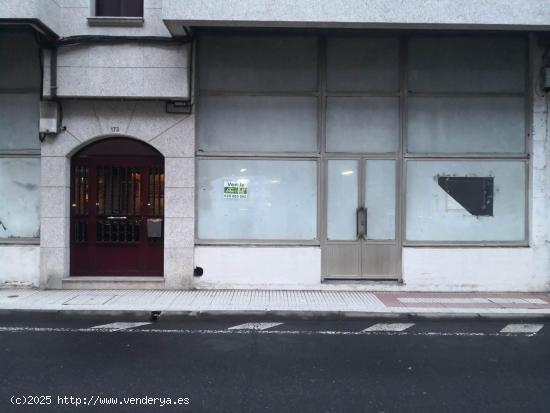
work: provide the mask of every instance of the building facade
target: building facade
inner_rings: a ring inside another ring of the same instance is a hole
[[[246,288],[404,290],[413,291],[546,291],[550,289],[550,142],[548,106],[550,91],[550,10],[545,1],[385,1],[147,0],[0,0],[0,259],[0,284],[56,288]]]

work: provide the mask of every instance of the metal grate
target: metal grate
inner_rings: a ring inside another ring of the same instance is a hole
[[[74,181],[73,182],[74,187],[73,196],[72,209],[73,207],[73,213],[80,216],[84,215],[88,215],[89,186],[89,171],[88,167],[83,165],[79,165],[74,168],[73,177]]]
[[[97,199],[98,215],[127,215],[134,216],[140,214],[141,207],[140,203],[141,195],[141,171],[137,168],[129,167],[101,166],[97,168]]]
[[[77,220],[73,222],[73,240],[76,242],[80,243],[87,242],[88,238],[88,221],[85,219],[80,219],[82,220]]]
[[[164,171],[162,167],[150,167],[149,170],[149,197],[148,201],[149,213],[150,216],[161,217],[163,216],[164,206]]]
[[[141,225],[141,220],[136,219],[132,220],[122,219],[119,220],[115,219],[103,219],[96,222],[96,238],[98,243],[137,243],[140,241]]]

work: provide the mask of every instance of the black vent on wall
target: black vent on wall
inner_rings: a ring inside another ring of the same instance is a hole
[[[438,183],[441,188],[471,214],[475,216],[493,216],[494,182],[494,177],[445,177],[439,176]]]

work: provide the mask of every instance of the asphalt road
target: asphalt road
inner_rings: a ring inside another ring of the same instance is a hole
[[[197,320],[164,320],[131,328],[119,325],[96,329],[90,328],[116,322],[148,322],[127,317],[8,316],[0,317],[0,412],[103,412],[462,412],[550,412],[550,321],[530,322],[544,326],[534,333],[500,333],[509,321],[422,321],[361,320],[347,321],[263,320],[283,323],[268,328],[264,325],[254,326],[265,330],[229,329],[252,320],[235,319]],[[395,327],[398,331],[362,331],[378,323],[411,323]],[[109,400],[115,405],[101,405]]]

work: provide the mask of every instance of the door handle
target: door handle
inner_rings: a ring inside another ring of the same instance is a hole
[[[363,239],[366,240],[368,239],[367,235],[368,221],[368,208],[364,207],[363,210]]]
[[[356,211],[356,223],[357,235],[357,239],[364,239],[364,235],[366,231],[365,226],[365,208],[361,207],[358,207]]]
[[[109,220],[124,220],[128,218],[125,216],[110,216],[106,218]]]

